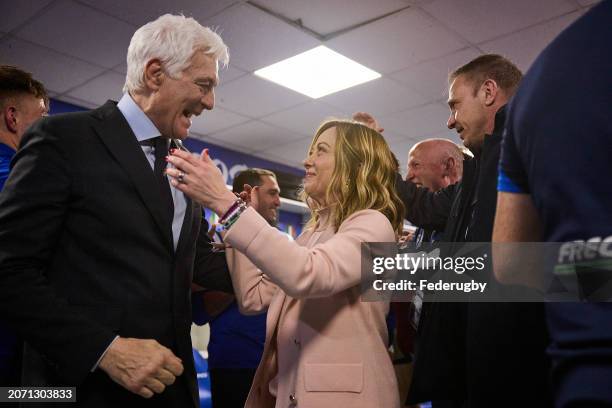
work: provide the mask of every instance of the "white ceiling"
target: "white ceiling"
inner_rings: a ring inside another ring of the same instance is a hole
[[[125,54],[132,34],[137,27],[167,12],[191,15],[205,25],[216,27],[230,48],[230,67],[220,72],[221,84],[217,91],[216,108],[194,120],[191,136],[299,168],[314,130],[327,117],[347,117],[356,111],[368,111],[375,114],[385,129],[387,139],[404,167],[408,150],[416,141],[431,137],[446,137],[459,142],[456,135],[445,127],[448,111],[446,105],[446,77],[449,71],[482,53],[497,53],[507,56],[525,71],[538,54],[555,36],[596,2],[591,0],[255,0],[132,0],[22,0],[16,3],[2,0],[3,17],[0,21],[0,62],[18,65],[30,71],[46,85],[55,98],[86,107],[94,107],[109,99],[119,99],[126,69]],[[254,76],[253,71],[321,44],[325,45],[384,75],[380,79],[315,100]]]

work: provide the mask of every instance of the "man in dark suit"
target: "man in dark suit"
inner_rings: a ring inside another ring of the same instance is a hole
[[[218,60],[227,63],[227,49],[219,36],[189,17],[165,15],[135,31],[128,50],[128,71],[122,100],[117,104],[110,101],[96,110],[46,118],[27,131],[13,162],[13,169],[0,198],[0,312],[26,340],[23,373],[25,386],[77,386],[77,406],[95,407],[150,406],[199,406],[190,335],[191,314],[190,289],[193,278],[201,286],[231,290],[224,257],[211,252],[200,207],[170,185],[164,173],[168,148],[182,148],[180,140],[187,137],[192,117],[214,106],[214,88],[218,81]]]

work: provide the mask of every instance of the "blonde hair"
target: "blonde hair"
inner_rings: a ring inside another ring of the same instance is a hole
[[[337,134],[334,154],[335,164],[330,181],[326,189],[326,202],[331,211],[330,218],[336,230],[349,216],[358,211],[366,209],[378,210],[388,218],[395,231],[399,234],[402,228],[405,208],[396,192],[395,185],[398,169],[398,163],[382,135],[373,129],[354,121],[333,119],[325,122],[318,129],[311,143],[309,151],[313,150],[320,135],[325,131],[331,128],[335,128]],[[306,227],[313,227],[319,220],[318,211],[311,206],[311,218]],[[313,203],[304,190],[301,195],[307,203]]]

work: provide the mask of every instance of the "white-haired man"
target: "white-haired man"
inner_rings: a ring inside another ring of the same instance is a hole
[[[93,111],[50,117],[37,123],[25,135],[0,199],[0,311],[27,341],[24,363],[24,385],[75,386],[78,407],[199,406],[190,336],[190,287],[194,271],[203,287],[228,274],[224,258],[211,253],[204,225],[200,234],[201,208],[170,186],[164,174],[168,147],[181,148],[180,140],[187,137],[192,117],[214,107],[214,89],[218,81],[218,62],[228,63],[227,49],[219,36],[193,19],[181,16],[165,15],[135,31],[128,50],[125,93],[118,104],[111,101]]]

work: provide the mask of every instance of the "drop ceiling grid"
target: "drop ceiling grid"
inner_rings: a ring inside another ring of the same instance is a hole
[[[61,94],[94,78],[106,71],[106,68],[94,64],[21,39],[8,35],[0,40],[0,52],[2,63],[16,65],[29,71],[51,91]]]
[[[30,20],[13,33],[18,37],[51,48],[107,68],[112,68],[124,61],[126,50],[134,30],[133,26],[90,8],[69,0],[57,0],[45,12]]]
[[[301,30],[271,16],[241,0],[202,1],[198,0],[178,0],[170,5],[162,0],[147,1],[145,8],[154,14],[141,13],[145,2],[112,0],[58,0],[53,2],[23,1],[14,17],[0,22],[0,51],[2,63],[15,63],[33,72],[60,99],[87,107],[93,107],[116,92],[114,99],[121,97],[120,87],[125,71],[125,52],[134,29],[146,18],[154,18],[157,12],[175,12],[181,10],[219,28],[230,47],[230,69],[220,71],[221,83],[217,93],[218,116],[208,111],[194,122],[193,135],[223,144],[232,140],[243,150],[284,159],[283,163],[301,167],[300,160],[289,163],[287,151],[295,142],[295,138],[310,138],[318,122],[315,117],[329,109],[331,115],[348,115],[357,110],[370,110],[390,125],[387,134],[392,143],[406,140],[406,145],[431,135],[455,136],[452,132],[442,130],[446,121],[434,126],[418,115],[419,110],[431,104],[438,104],[445,110],[446,76],[450,70],[483,52],[495,52],[505,54],[525,70],[549,41],[593,4],[593,0],[518,0],[511,2],[500,0],[383,0],[379,2],[355,0],[364,7],[335,20],[332,13],[321,15],[320,30],[336,30],[405,3],[412,6],[401,12],[331,39],[324,44],[383,74],[381,79],[317,100],[310,99],[253,76],[254,70],[318,45],[320,41]],[[301,15],[299,0],[260,0],[263,5],[292,16]],[[250,141],[245,130],[250,122],[261,136],[262,129],[269,129],[268,143],[243,146]],[[346,8],[346,1],[316,0],[314,4],[325,3],[326,10]],[[317,21],[317,7],[309,7],[303,21]],[[432,120],[443,120],[441,114],[431,115]]]

